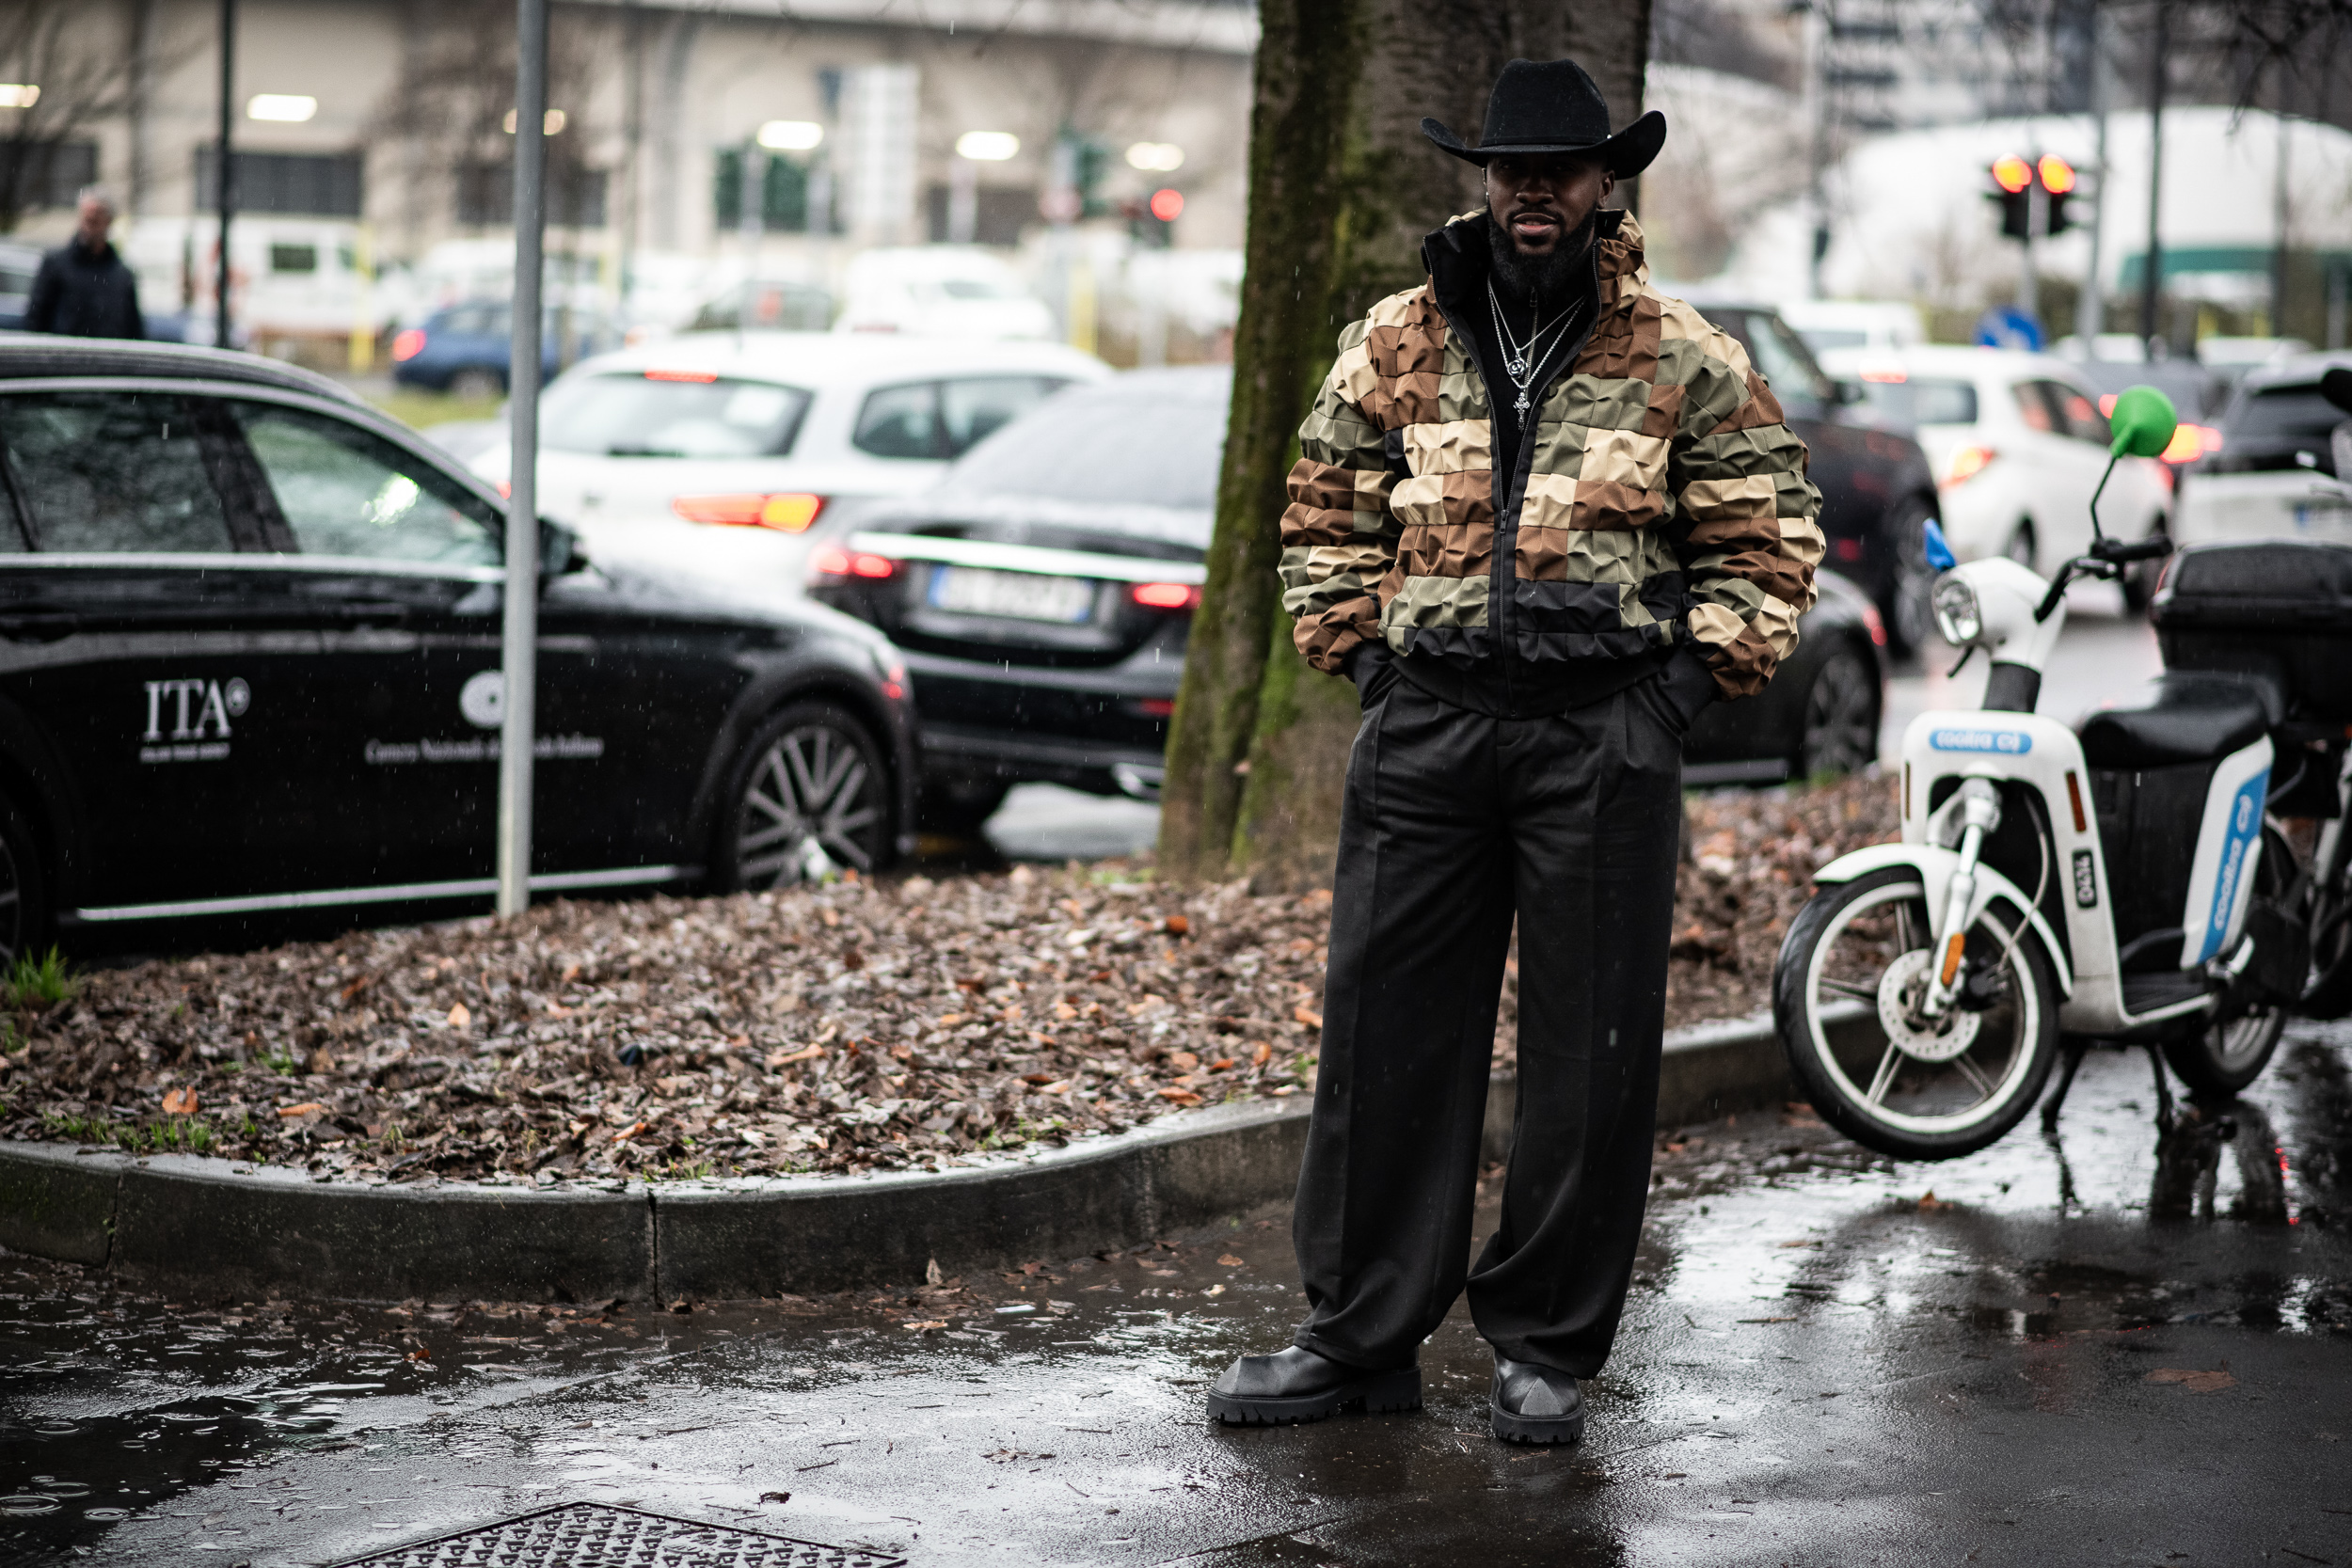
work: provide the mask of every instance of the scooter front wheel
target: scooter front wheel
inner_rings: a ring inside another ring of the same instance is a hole
[[[1821,891],[1799,913],[1781,947],[1774,976],[1774,1018],[1794,1075],[1823,1119],[1862,1145],[1899,1159],[1941,1160],[1971,1153],[2004,1136],[2036,1102],[2057,1053],[2058,993],[2055,974],[2038,941],[1994,909],[1981,913],[1966,933],[1964,958],[1969,974],[1981,974],[1966,1002],[1931,1020],[1917,1006],[1930,979],[1931,926],[1918,872],[1898,865]]]

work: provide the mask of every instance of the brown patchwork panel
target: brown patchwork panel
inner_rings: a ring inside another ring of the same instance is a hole
[[[1781,406],[1764,380],[1751,369],[1746,375],[1747,399],[1725,419],[1714,427],[1710,434],[1716,435],[1756,427],[1782,423],[1784,419]]]
[[[1359,401],[1366,419],[1382,431],[1398,429],[1409,424],[1432,422],[1438,419],[1440,400],[1440,375],[1437,371],[1410,372],[1391,379],[1384,378]]]
[[[1395,571],[1408,577],[1484,578],[1491,571],[1494,531],[1486,524],[1448,524],[1438,527],[1419,525],[1405,528],[1398,542]]]
[[[1722,691],[1734,698],[1755,695],[1762,690],[1769,680],[1777,660],[1767,638],[1753,626],[1744,627],[1737,639],[1717,650],[1712,672]]]
[[[1357,646],[1378,636],[1379,607],[1373,598],[1359,596],[1335,605],[1319,613],[1300,618],[1294,626],[1294,645],[1311,666],[1327,673],[1339,673],[1345,656]]]
[[[1569,578],[1566,563],[1569,553],[1567,545],[1572,536],[1568,530],[1552,528],[1522,528],[1515,533],[1514,563],[1517,577],[1523,581],[1564,581]]]
[[[1686,538],[1686,547],[1695,553],[1742,546],[1767,548],[1776,548],[1781,539],[1776,518],[1761,515],[1713,519],[1694,524]]]
[[[1295,502],[1284,511],[1280,520],[1279,538],[1283,546],[1335,546],[1349,543],[1356,537],[1352,513],[1308,507]]]
[[[1578,481],[1567,526],[1574,529],[1634,530],[1656,522],[1665,512],[1662,495],[1625,483]]]
[[[1316,509],[1353,511],[1358,504],[1359,469],[1327,464],[1302,457],[1295,464],[1286,480],[1287,494],[1294,502]]]
[[[1663,340],[1661,302],[1654,296],[1638,295],[1610,312],[1598,325],[1574,368],[1576,373],[1620,379],[1654,380],[1657,376],[1659,352]]]
[[[1772,596],[1793,604],[1805,602],[1808,592],[1808,573],[1802,565],[1779,554],[1776,548],[1743,551],[1725,560],[1715,569],[1752,583]]]
[[[1678,432],[1687,388],[1679,383],[1661,383],[1651,386],[1648,397],[1648,407],[1640,428],[1642,434],[1669,440]]]
[[[1492,502],[1493,477],[1490,469],[1450,473],[1438,477],[1442,487],[1440,503],[1446,523],[1450,526],[1482,527],[1491,531],[1494,520]]]

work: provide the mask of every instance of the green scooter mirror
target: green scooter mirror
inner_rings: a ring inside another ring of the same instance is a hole
[[[2111,456],[2160,457],[2171,441],[2178,424],[2176,411],[2170,400],[2155,388],[2143,385],[2130,388],[2120,394],[2110,416],[2112,436]]]

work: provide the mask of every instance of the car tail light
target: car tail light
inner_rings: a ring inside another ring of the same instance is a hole
[[[395,334],[390,344],[390,356],[394,362],[405,362],[415,357],[422,352],[427,342],[427,334],[421,328],[407,328]]]
[[[1841,537],[1832,542],[1836,558],[1843,562],[1854,562],[1862,560],[1866,552],[1865,541],[1854,537]]]
[[[1150,718],[1172,718],[1176,704],[1172,699],[1140,699],[1136,704],[1136,708],[1142,716]]]
[[[502,480],[498,482],[496,488],[501,499],[512,499],[512,486],[509,481]]]
[[[1866,602],[1863,607],[1863,614],[1867,629],[1873,643],[1881,648],[1887,646],[1888,639],[1885,626],[1876,607]]]
[[[673,513],[690,522],[723,526],[762,527],[791,533],[804,532],[817,519],[825,505],[825,498],[806,493],[686,495],[674,499]]]
[[[649,369],[643,372],[644,379],[660,382],[676,382],[701,384],[712,384],[718,380],[717,372],[701,371]]]
[[[1964,483],[1985,468],[1998,454],[1994,448],[1967,444],[1957,449],[1947,463],[1946,471],[1939,483],[1940,488],[1951,488]]]
[[[1163,610],[1189,610],[1197,607],[1200,601],[1200,589],[1195,585],[1161,582],[1136,583],[1131,590],[1131,596],[1136,603],[1150,608]]]
[[[887,579],[895,575],[898,563],[888,557],[869,552],[849,552],[831,543],[817,547],[810,556],[809,568],[812,576],[836,578],[856,578],[870,579]]]
[[[2160,455],[2162,463],[2177,465],[2195,462],[2207,452],[2221,451],[2223,444],[2222,432],[2217,428],[2183,422],[2177,425],[2171,440]]]

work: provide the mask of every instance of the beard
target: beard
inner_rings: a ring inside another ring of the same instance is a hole
[[[1487,212],[1486,218],[1494,277],[1498,291],[1508,298],[1535,307],[1567,298],[1577,288],[1581,265],[1596,238],[1600,210],[1597,204],[1574,230],[1568,232],[1547,253],[1533,255],[1521,253],[1509,231]]]

